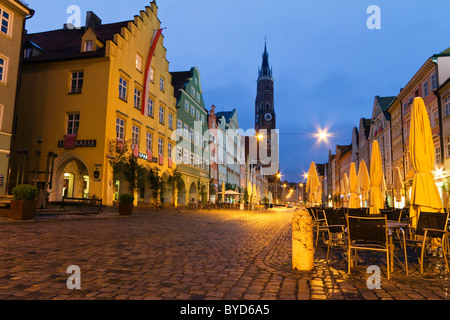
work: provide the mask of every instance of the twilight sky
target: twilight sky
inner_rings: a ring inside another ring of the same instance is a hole
[[[361,117],[371,118],[374,96],[396,96],[429,57],[450,47],[450,0],[340,0],[281,0],[277,1],[265,0],[161,0],[157,2],[162,27],[167,27],[163,34],[171,71],[185,71],[196,65],[200,70],[205,102],[208,110],[213,103],[217,111],[237,109],[240,125],[244,131],[254,128],[254,114],[258,68],[261,64],[265,36],[275,82],[275,107],[277,115],[277,126],[280,131],[280,155],[283,178],[294,182],[302,180],[302,174],[308,170],[311,162],[327,163],[329,149],[335,151],[335,144],[350,144],[352,127],[358,127]],[[69,17],[66,9],[73,4],[79,6],[82,13],[80,24],[84,25],[86,11],[93,11],[106,23],[130,20],[149,4],[151,0],[131,0],[127,1],[109,0],[26,0],[37,13],[26,25],[30,33],[60,29]],[[366,24],[372,14],[366,11],[371,4],[380,7],[381,29],[370,30]],[[319,128],[328,128],[333,135],[329,142],[318,144],[312,135]]]

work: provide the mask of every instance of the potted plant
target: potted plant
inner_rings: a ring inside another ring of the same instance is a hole
[[[15,187],[12,191],[14,198],[11,202],[11,211],[10,215],[12,219],[19,220],[30,220],[34,219],[37,205],[37,195],[38,191],[36,187],[27,184],[23,184]]]
[[[130,194],[122,194],[119,198],[119,215],[124,216],[128,216],[132,215],[133,210],[134,206],[134,196]]]

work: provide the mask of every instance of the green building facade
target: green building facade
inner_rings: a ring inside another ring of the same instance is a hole
[[[200,75],[198,68],[194,67],[189,70],[191,71],[172,72],[172,84],[174,87],[174,94],[177,101],[177,127],[175,140],[176,142],[176,155],[177,171],[181,173],[183,181],[182,185],[178,190],[178,205],[186,205],[192,201],[207,201],[209,197],[210,174],[209,169],[209,163],[210,157],[209,152],[208,115],[203,98],[203,94]]]

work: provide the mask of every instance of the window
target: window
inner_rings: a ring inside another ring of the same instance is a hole
[[[202,125],[203,124],[205,124],[205,117],[202,113],[201,118]]]
[[[68,114],[67,121],[67,134],[70,135],[76,135],[78,134],[80,119],[80,114],[78,113],[70,113],[72,114]]]
[[[433,120],[434,124],[433,127],[435,127],[439,125],[439,115],[438,110],[437,110],[433,112]]]
[[[427,97],[428,96],[430,92],[429,91],[429,84],[427,79],[423,84],[423,89],[424,97]]]
[[[181,147],[177,146],[176,157],[176,159],[177,163],[181,163],[182,161],[183,151]]]
[[[153,150],[152,145],[153,136],[152,133],[147,132],[146,139],[146,147],[148,151],[152,151]],[[150,158],[149,160],[151,160]]]
[[[169,112],[168,119],[168,125],[170,130],[173,130],[173,115],[170,113]]]
[[[200,113],[198,109],[196,112],[196,119],[199,120],[200,120]]]
[[[119,118],[117,118],[116,121],[116,138],[119,139],[124,140],[125,125],[125,121],[123,119]]]
[[[431,88],[432,90],[436,90],[438,86],[437,76],[436,73],[433,73],[431,76]]]
[[[188,156],[189,158],[189,154],[187,150],[184,150],[183,153],[183,162],[184,164],[188,164],[189,163],[188,160],[189,162]]]
[[[447,148],[447,158],[450,158],[450,137],[448,137],[446,138]]]
[[[191,94],[194,98],[195,96],[195,88],[191,87]]]
[[[197,91],[196,95],[196,99],[199,103],[200,101],[200,95]]]
[[[183,134],[184,138],[188,139],[189,135],[189,126],[186,124],[184,124],[184,129]]]
[[[24,59],[28,59],[32,57],[33,49],[31,48],[27,48],[25,49],[24,50]]]
[[[151,66],[150,73],[150,80],[153,84],[154,83],[154,79],[155,69],[152,67]]]
[[[172,159],[172,155],[173,147],[172,143],[169,142],[168,145],[168,158],[171,159]]]
[[[11,14],[0,7],[0,32],[6,35],[11,35]]]
[[[446,118],[449,114],[450,116],[450,95],[447,95],[444,99],[444,104],[445,116]]]
[[[198,132],[195,132],[195,144],[200,145],[200,136]]]
[[[177,120],[177,130],[180,135],[182,128],[182,122],[181,120]]]
[[[441,162],[441,149],[440,147],[436,147],[435,150],[435,164],[440,164]]]
[[[159,122],[162,124],[164,124],[164,108],[161,106],[160,105],[159,112]]]
[[[134,95],[134,108],[141,110],[141,101],[142,91],[137,88],[135,88]]]
[[[7,66],[7,62],[6,58],[4,58],[0,56],[0,82],[2,83],[6,83],[6,76]]]
[[[148,116],[152,117],[153,119],[154,115],[154,102],[153,100],[149,98],[148,101],[147,108]]]
[[[138,54],[136,54],[136,69],[140,72],[142,72],[142,56]]]
[[[139,146],[139,142],[140,138],[139,135],[140,135],[140,131],[139,127],[133,125],[132,130],[132,139],[134,144],[138,146]]]
[[[158,154],[161,156],[165,155],[164,154],[164,142],[162,138],[159,138],[158,141]]]
[[[185,101],[184,107],[187,112],[189,112],[189,108],[190,106],[188,101]]]
[[[195,107],[193,106],[191,106],[191,112],[190,112],[192,116],[195,116]]]
[[[190,165],[194,166],[194,153],[191,152],[190,163]]]
[[[86,52],[90,52],[93,51],[94,47],[93,49],[94,44],[92,40],[89,40],[85,41],[84,51]]]
[[[124,78],[120,77],[119,82],[119,98],[125,101],[127,100],[127,82]]]
[[[189,131],[189,138],[192,143],[194,140],[194,133],[192,128],[190,128]]]
[[[160,80],[160,89],[163,93],[165,90],[165,83],[164,78],[161,77]]]

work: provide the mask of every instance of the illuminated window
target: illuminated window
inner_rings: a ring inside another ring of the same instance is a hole
[[[140,72],[142,72],[142,56],[138,54],[136,54],[136,69]]]

